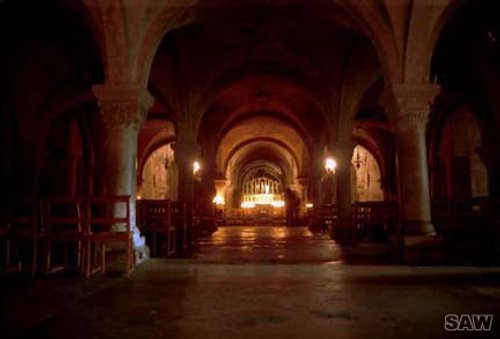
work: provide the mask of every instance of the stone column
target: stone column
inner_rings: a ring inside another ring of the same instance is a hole
[[[310,227],[312,231],[321,231],[320,209],[322,204],[323,189],[322,191],[322,178],[324,169],[323,156],[323,151],[320,146],[321,145],[317,144],[313,146],[312,159],[311,171],[312,181],[312,202],[313,204],[312,219]]]
[[[348,241],[353,239],[352,220],[351,209],[352,203],[351,166],[351,162],[353,150],[353,145],[351,140],[344,143],[339,143],[335,149],[335,151],[337,162],[336,179],[337,215],[337,225],[333,235],[335,239]]]
[[[193,162],[198,160],[198,145],[192,140],[180,140],[174,144],[174,155],[178,170],[178,199],[183,201],[192,202],[194,198],[194,187]]]
[[[436,235],[431,220],[429,184],[426,149],[426,127],[430,106],[439,90],[439,85],[422,84],[420,85],[404,84],[392,86],[396,105],[397,132],[397,144],[400,190],[401,220],[405,236],[427,236]]]
[[[105,170],[104,193],[111,195],[130,195],[131,199],[130,212],[130,222],[134,237],[134,247],[139,248],[145,245],[144,237],[141,236],[136,224],[135,206],[136,192],[137,142],[139,128],[145,119],[148,109],[153,105],[153,98],[143,87],[133,85],[127,86],[95,85],[92,90],[98,101],[102,120],[107,130],[107,137],[105,146],[106,152],[105,161]]]
[[[301,188],[300,190],[301,196],[301,203],[299,211],[300,211],[300,216],[305,216],[307,215],[307,211],[306,204],[311,202],[308,200],[310,199],[308,194],[309,190],[309,179],[305,177],[302,176],[298,178],[299,184]]]
[[[215,138],[212,138],[212,140],[209,140],[206,145],[204,144],[203,170],[202,173],[202,199],[207,201],[211,203],[217,194],[216,181],[216,162],[215,164],[216,149]]]

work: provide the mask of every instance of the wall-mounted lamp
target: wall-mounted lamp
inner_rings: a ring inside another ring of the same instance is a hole
[[[353,158],[353,160],[352,162],[356,169],[359,170],[361,166],[363,166],[366,162],[366,154],[362,160],[359,149],[356,148],[355,150],[356,154]]]
[[[193,164],[193,175],[194,175],[198,174],[201,169],[201,165],[199,161],[194,161]]]
[[[225,203],[224,198],[222,196],[218,195],[217,195],[213,198],[212,202],[216,205],[224,205]]]
[[[333,158],[329,157],[325,159],[325,170],[329,173],[335,173],[336,167],[337,167],[337,163]]]

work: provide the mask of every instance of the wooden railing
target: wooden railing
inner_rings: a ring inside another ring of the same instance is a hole
[[[282,208],[272,208],[271,206],[261,205],[257,205],[256,207],[251,209],[243,208],[232,208],[227,211],[225,216],[225,220],[228,225],[254,225],[258,224],[263,225],[282,225],[286,224],[286,214],[285,216],[286,209]]]

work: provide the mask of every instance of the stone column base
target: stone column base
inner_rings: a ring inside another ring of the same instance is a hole
[[[339,222],[333,227],[331,235],[330,235],[333,240],[335,240],[340,243],[350,243],[354,241],[353,234],[352,224],[349,222]]]
[[[313,218],[309,223],[308,227],[310,231],[314,233],[318,233],[322,231],[323,229],[321,223],[321,222],[319,219]]]
[[[443,264],[446,260],[446,256],[443,239],[441,236],[435,235],[411,235],[407,236],[404,236],[403,241],[404,246],[401,250],[402,254],[401,258],[405,264]]]
[[[143,246],[135,247],[134,248],[134,252],[135,264],[136,266],[146,261],[150,258],[150,250],[148,246],[146,245],[141,245]]]
[[[436,233],[434,227],[430,221],[420,221],[403,220],[402,222],[405,236],[416,236],[418,237],[422,235],[427,236],[436,236]]]

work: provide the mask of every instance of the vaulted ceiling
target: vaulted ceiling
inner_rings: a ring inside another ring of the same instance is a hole
[[[279,118],[297,128],[309,144],[319,137],[324,137],[333,129],[342,110],[342,101],[347,92],[365,90],[361,83],[345,81],[355,66],[351,61],[358,58],[375,59],[370,68],[364,67],[367,82],[371,73],[379,74],[380,70],[373,47],[344,9],[333,2],[317,1],[246,1],[230,2],[218,1],[203,3],[199,6],[195,22],[168,33],[160,45],[153,63],[149,85],[150,91],[156,95],[157,100],[165,103],[165,113],[177,119],[187,115],[196,121],[198,139],[201,143],[212,135],[223,135],[234,122],[255,115],[267,115]]]

